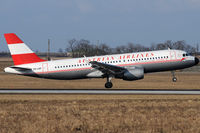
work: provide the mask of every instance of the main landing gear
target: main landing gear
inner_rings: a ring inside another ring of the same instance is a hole
[[[177,82],[177,78],[175,76],[175,72],[173,71],[171,71],[172,76],[172,80],[173,82]]]
[[[113,85],[111,81],[112,77],[108,76],[107,77],[107,82],[105,84],[105,88],[112,88]]]

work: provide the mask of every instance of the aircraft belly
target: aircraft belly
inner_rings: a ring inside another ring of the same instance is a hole
[[[62,80],[67,79],[78,79],[87,78],[86,75],[92,71],[89,69],[88,70],[74,71],[67,71],[57,72],[44,74],[40,74],[40,76],[44,78],[57,79],[64,79]]]
[[[181,61],[177,62],[170,62],[160,63],[150,64],[146,64],[142,65],[144,68],[145,73],[152,72],[166,71],[173,70],[182,69],[193,66],[193,61]]]

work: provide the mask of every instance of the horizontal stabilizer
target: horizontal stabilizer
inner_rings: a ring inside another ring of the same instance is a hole
[[[29,71],[33,69],[20,67],[13,66],[9,68],[12,68],[18,71]]]

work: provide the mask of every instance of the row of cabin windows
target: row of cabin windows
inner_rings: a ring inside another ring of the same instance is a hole
[[[72,65],[60,66],[55,66],[55,68],[64,68],[73,67],[86,66],[90,66],[90,64],[76,64],[78,65],[74,64],[76,65]]]
[[[188,56],[190,55],[187,54],[183,54],[183,57]]]
[[[141,61],[142,59],[142,61],[146,60],[150,60],[154,59],[152,60],[157,59],[168,59],[168,56],[165,56],[161,57],[155,57],[149,58],[135,59],[128,59],[127,61],[130,62],[137,61]],[[78,65],[74,64],[76,65],[72,65],[60,66],[55,66],[55,68],[65,68],[72,67],[87,66],[91,66],[91,64],[76,64]],[[121,61],[122,60],[116,61],[115,61],[101,62],[106,64],[113,63],[117,63],[120,62],[118,63],[125,62],[126,62],[126,60]]]

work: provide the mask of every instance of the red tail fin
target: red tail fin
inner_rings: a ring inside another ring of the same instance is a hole
[[[8,34],[4,34],[6,41],[8,45],[8,47],[10,51],[15,65],[17,65],[33,63],[45,61],[46,60],[44,60],[40,58],[28,47],[27,46],[21,39],[16,36],[16,34],[12,33],[6,33]]]

